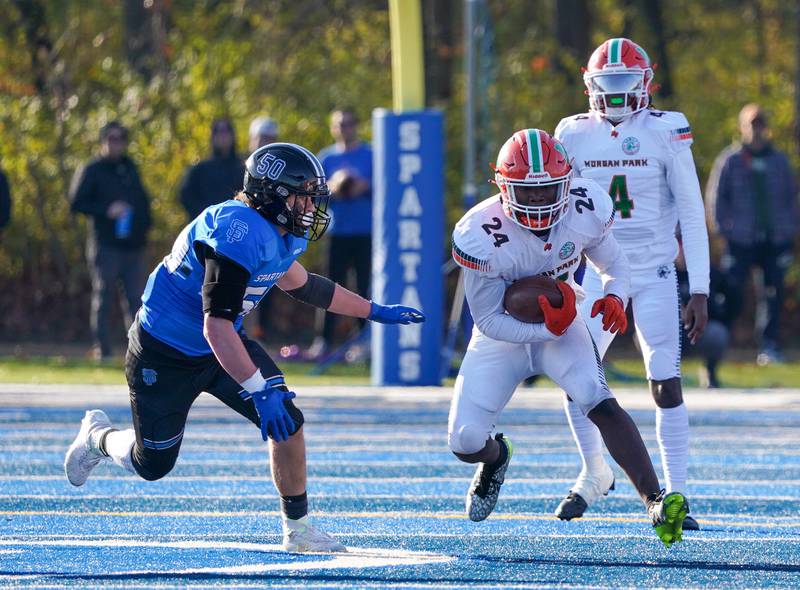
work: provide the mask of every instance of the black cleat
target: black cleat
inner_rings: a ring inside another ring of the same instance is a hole
[[[500,489],[504,481],[506,471],[513,453],[513,447],[510,441],[499,432],[494,438],[501,444],[505,446],[507,450],[506,460],[502,465],[493,470],[483,463],[478,466],[466,497],[466,511],[471,521],[478,522],[484,520],[491,514],[498,500]]]
[[[687,515],[683,521],[682,530],[700,531],[700,527],[696,520],[692,516]]]
[[[701,529],[698,523],[692,516],[688,514],[689,507],[687,501],[687,514],[684,519],[682,527],[683,530],[697,531],[701,530]]]
[[[570,491],[567,497],[563,499],[555,511],[555,515],[562,520],[568,521],[574,518],[580,518],[584,513],[588,507],[588,505],[581,495]]]

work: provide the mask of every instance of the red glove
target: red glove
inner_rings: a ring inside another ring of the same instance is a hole
[[[548,330],[555,335],[559,336],[563,335],[574,320],[577,314],[575,293],[571,287],[563,281],[556,281],[557,288],[562,292],[563,301],[561,306],[556,308],[551,305],[545,296],[541,295],[537,298],[544,315],[544,322]]]
[[[618,332],[623,333],[627,330],[627,319],[625,311],[625,306],[620,297],[612,294],[604,297],[594,302],[591,311],[591,317],[594,318],[601,312],[603,316],[603,330],[614,333]]]

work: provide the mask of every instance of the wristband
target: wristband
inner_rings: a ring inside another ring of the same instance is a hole
[[[251,393],[254,393],[263,390],[266,386],[266,381],[263,377],[259,369],[257,369],[249,378],[244,381],[239,383],[243,389]]]

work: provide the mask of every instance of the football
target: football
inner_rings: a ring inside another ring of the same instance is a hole
[[[557,281],[549,277],[538,275],[520,279],[508,286],[505,292],[503,302],[504,307],[511,316],[520,321],[528,323],[539,323],[544,321],[544,315],[538,303],[538,297],[543,294],[553,307],[560,307],[563,303],[563,297],[557,286]]]

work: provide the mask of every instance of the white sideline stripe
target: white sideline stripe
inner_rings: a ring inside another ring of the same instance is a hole
[[[227,501],[251,499],[272,500],[279,499],[277,494],[248,494],[244,497],[240,495],[203,495],[195,494],[181,495],[177,494],[151,495],[136,494],[88,495],[81,494],[65,495],[35,494],[10,494],[6,499],[71,500],[75,501],[96,500],[130,499],[143,500],[223,500]],[[371,493],[367,496],[363,493],[355,493],[349,494],[337,492],[335,496],[336,500],[364,500],[364,499],[417,501],[422,500],[462,500],[465,494],[377,494]],[[798,501],[798,496],[764,496],[742,495],[709,495],[691,494],[691,500],[727,500],[758,501],[770,502],[777,501]],[[503,493],[504,500],[557,500],[563,498],[563,493],[547,494],[521,494]],[[626,499],[638,497],[632,490],[628,493],[614,495],[619,498]],[[331,494],[309,494],[310,499],[329,499]]]
[[[437,553],[409,551],[394,549],[353,548],[346,553],[326,554],[318,554],[322,559],[315,561],[307,561],[306,554],[302,560],[291,554],[285,553],[281,545],[240,542],[216,541],[150,541],[127,539],[108,538],[92,540],[66,539],[52,540],[34,540],[23,542],[8,540],[0,540],[0,545],[9,546],[39,546],[116,548],[127,547],[217,550],[231,550],[278,553],[288,561],[281,563],[252,564],[237,566],[210,568],[198,568],[174,570],[142,570],[111,572],[110,576],[123,574],[131,576],[156,573],[162,576],[210,573],[235,575],[261,573],[280,570],[290,570],[294,571],[338,568],[357,569],[369,567],[403,566],[444,563],[454,561],[455,557]]]
[[[77,412],[90,406],[129,407],[128,390],[126,385],[98,386],[55,384],[0,384],[0,407],[72,407]],[[373,387],[364,385],[308,386],[301,385],[292,387],[306,408],[323,410],[323,400],[337,399],[350,404],[353,409],[366,398],[378,405],[389,403],[405,408],[416,407],[425,409],[448,407],[452,394],[452,387]],[[714,411],[729,411],[742,413],[751,411],[772,412],[800,411],[800,388],[771,388],[752,389],[730,388],[715,392],[697,388],[685,388],[683,393],[691,412]],[[563,392],[555,387],[540,388],[524,388],[509,404],[508,409],[512,411],[517,408],[562,411]],[[615,396],[626,410],[653,410],[652,398],[645,387],[619,387],[614,389]],[[206,394],[201,394],[194,407],[228,412],[219,401]]]

